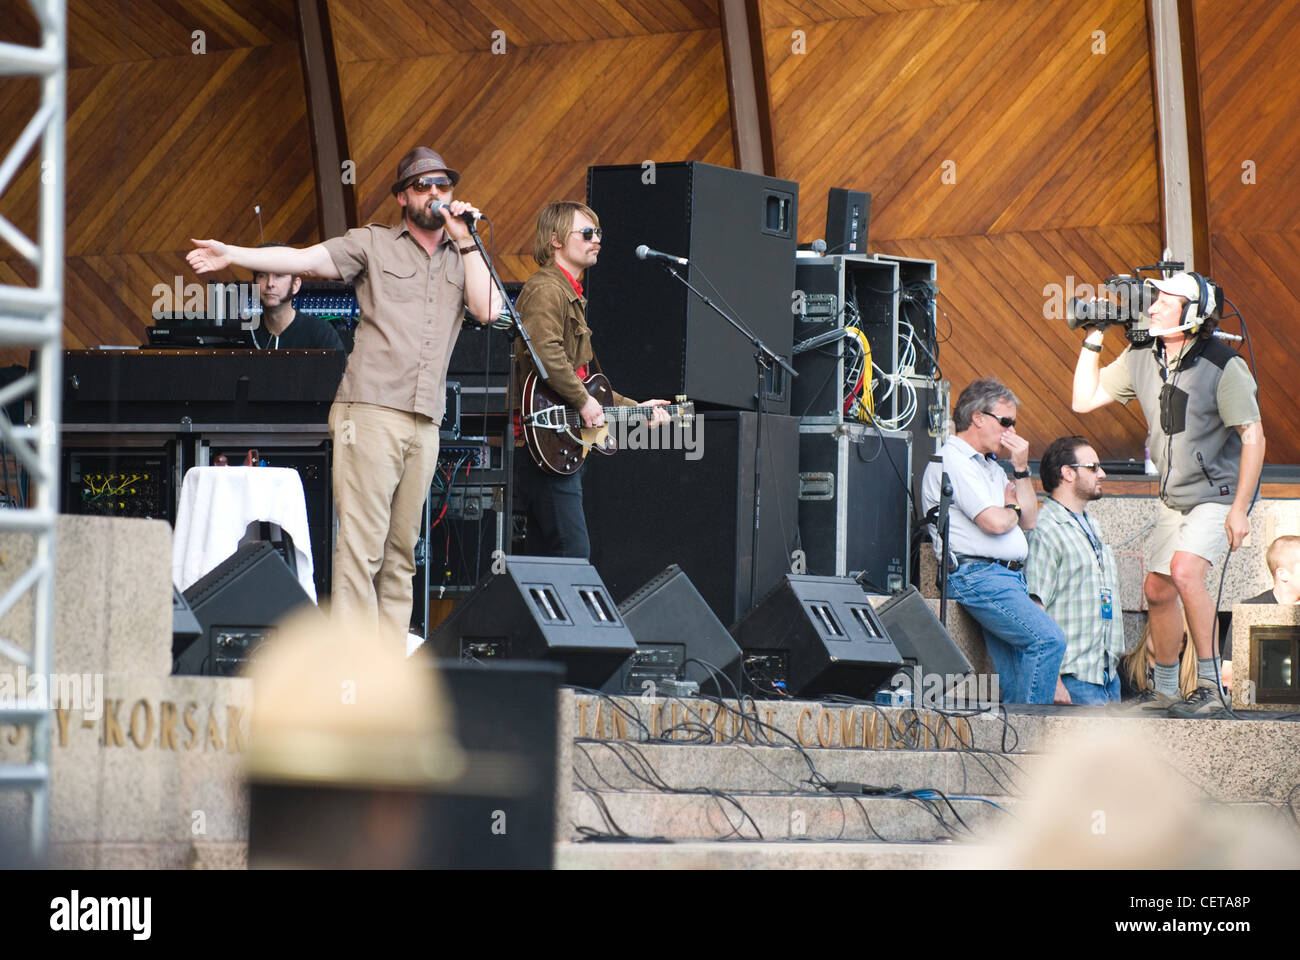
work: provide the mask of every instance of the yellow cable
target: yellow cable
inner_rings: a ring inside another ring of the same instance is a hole
[[[872,373],[873,369],[871,347],[868,339],[860,329],[851,326],[845,328],[845,332],[857,338],[863,352],[864,362],[861,388],[853,408],[856,419],[864,421],[874,420],[874,399],[872,389]]]

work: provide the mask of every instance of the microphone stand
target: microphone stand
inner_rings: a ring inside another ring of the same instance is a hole
[[[941,477],[941,495],[939,505],[938,528],[942,546],[940,562],[940,621],[946,630],[948,574],[951,555],[949,548],[950,507],[954,492],[948,473],[943,471]]]
[[[539,377],[543,380],[547,378],[546,369],[536,352],[531,339],[506,291],[477,231],[473,217],[465,219],[471,237],[490,274],[495,289],[499,292],[504,307],[511,319],[511,348],[505,416],[502,441],[503,501],[501,550],[508,555],[511,551],[513,536],[513,500],[514,486],[513,467],[515,451],[514,421],[512,403],[515,399],[515,366],[513,358],[513,336],[519,336],[526,346]],[[490,470],[490,448],[489,460],[484,469]],[[490,318],[484,326],[491,324],[496,318]],[[484,394],[485,410],[488,395]]]
[[[750,572],[749,609],[757,603],[757,581],[759,554],[762,431],[765,408],[764,377],[766,371],[775,363],[788,372],[791,377],[799,376],[793,367],[764,344],[762,340],[737,319],[730,316],[680,274],[671,261],[663,260],[664,267],[689,290],[753,344],[756,375],[755,409],[757,417],[754,459],[754,498]]]

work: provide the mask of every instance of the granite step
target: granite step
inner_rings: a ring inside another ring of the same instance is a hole
[[[714,793],[689,795],[648,792],[595,791],[574,797],[574,828],[569,839],[580,840],[584,832],[679,840],[764,840],[768,841],[855,840],[897,843],[973,839],[987,834],[1013,812],[1014,802],[1005,800],[997,806],[977,799],[916,799],[816,794],[792,794],[782,795],[718,791]]]
[[[1118,731],[1133,744],[1143,744],[1201,790],[1207,798],[1224,802],[1284,802],[1300,779],[1300,727],[1294,722],[1268,718],[1233,720],[1178,720],[1160,716],[1118,716],[1101,708],[1023,707],[962,717],[942,716],[932,711],[860,704],[850,705],[810,701],[760,701],[745,711],[780,733],[744,721],[733,708],[720,710],[715,702],[692,699],[648,702],[639,698],[615,698],[625,714],[615,710],[609,698],[575,696],[572,732],[577,739],[682,746],[690,739],[715,745],[731,742],[783,744],[787,750],[796,743],[829,759],[818,761],[819,770],[836,755],[939,753],[974,757],[968,746],[1023,765],[1019,757],[1044,753],[1081,737]],[[870,781],[866,774],[822,772],[831,779]],[[772,789],[770,784],[729,783],[727,789]],[[942,781],[927,784],[948,792]],[[667,728],[675,739],[660,739]],[[979,784],[964,792],[983,792]]]
[[[589,843],[561,843],[556,845],[555,867],[559,869],[622,870],[688,869],[734,870],[775,869],[962,869],[975,862],[982,852],[980,845],[948,842],[920,843],[888,843],[855,841],[833,842],[811,840],[779,842],[753,841],[693,841],[673,843],[641,843],[608,841]]]
[[[1033,755],[1005,755],[950,751],[806,749],[802,752],[789,746],[699,745],[576,740],[572,749],[575,789],[652,790],[663,785],[676,789],[706,788],[724,791],[795,793],[808,788],[813,766],[823,779],[887,787],[898,784],[905,789],[927,788],[949,793],[997,798],[1016,794],[1041,759]]]

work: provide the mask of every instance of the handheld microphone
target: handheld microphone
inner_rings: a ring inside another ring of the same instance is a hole
[[[431,210],[436,213],[441,213],[444,207],[446,209],[446,218],[457,217],[457,215],[450,212],[450,205],[440,200],[435,200],[431,206]],[[476,222],[482,218],[483,214],[473,212],[468,210],[463,213],[458,215],[461,220],[467,223]]]
[[[651,249],[647,245],[643,244],[637,247],[635,251],[636,257],[641,260],[656,259],[667,261],[682,266],[689,266],[689,260],[684,258]]]

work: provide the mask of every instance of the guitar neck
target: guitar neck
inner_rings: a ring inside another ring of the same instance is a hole
[[[683,404],[671,404],[656,406],[625,406],[603,407],[602,410],[607,420],[617,420],[646,419],[652,416],[654,411],[658,409],[664,410],[671,417],[680,417],[683,412]]]
[[[611,423],[638,420],[650,421],[655,410],[664,410],[672,421],[678,421],[694,407],[692,403],[652,406],[624,406],[602,407],[602,411],[607,422]],[[568,426],[580,428],[584,427],[579,412],[570,407],[565,410],[564,419]]]

